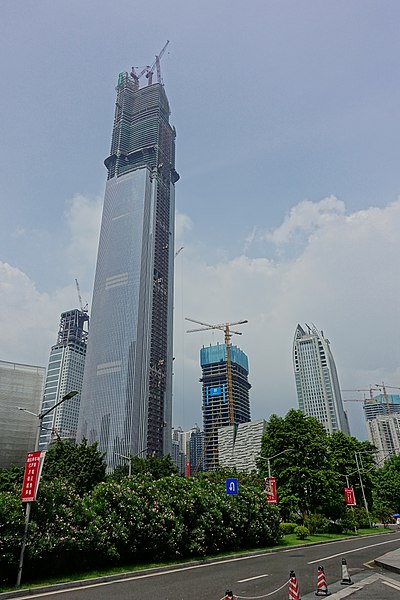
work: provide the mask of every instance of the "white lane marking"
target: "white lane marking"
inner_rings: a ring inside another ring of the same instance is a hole
[[[384,584],[397,590],[400,590],[400,586],[394,584],[388,581],[386,581],[382,579],[381,582]]]
[[[28,600],[35,598],[88,589],[107,585],[111,585],[115,583],[121,583],[135,580],[181,572],[182,571],[219,565],[231,562],[237,562],[246,560],[255,559],[262,557],[275,556],[280,551],[272,551],[268,552],[263,552],[248,556],[234,558],[221,561],[216,561],[212,563],[203,563],[198,565],[194,565],[152,573],[146,573],[136,576],[122,578],[104,582],[90,583],[89,584],[46,592],[34,593],[34,587],[29,590],[28,595],[19,597],[18,600]],[[342,542],[353,541],[355,538],[346,538],[348,539],[336,540],[330,542],[326,542],[326,546]],[[282,551],[285,552],[299,550],[299,548],[293,548]],[[317,562],[324,560],[320,558]],[[336,555],[339,556],[346,552]]]
[[[357,552],[366,549],[390,543],[392,543],[395,541],[400,541],[398,540],[390,540],[388,541],[381,542],[374,544],[372,544],[354,549],[350,550],[344,551],[340,553],[329,556],[308,562],[307,564],[314,564],[320,562],[321,562],[334,558],[347,554]]]
[[[266,577],[270,576],[267,574],[263,574],[261,575],[260,575],[252,577],[245,579],[239,580],[236,582],[241,583],[242,583]]]

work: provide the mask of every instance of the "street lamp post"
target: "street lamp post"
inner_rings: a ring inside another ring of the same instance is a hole
[[[370,528],[372,524],[371,521],[368,506],[368,505],[365,494],[364,487],[361,475],[361,472],[358,459],[358,452],[355,452],[355,457],[357,469],[359,477],[362,494],[365,508],[366,510]],[[361,460],[361,454],[360,456],[360,462]]]
[[[148,450],[148,447],[146,447],[141,450],[138,454],[134,455],[128,455],[130,456],[119,454],[121,453],[114,452],[115,455],[125,459],[129,461],[128,464],[128,477],[131,477],[132,473],[132,459],[137,457],[141,455],[144,452]]]
[[[266,458],[267,462],[268,470],[268,477],[271,478],[271,466],[270,461],[275,458],[291,450],[292,449],[288,448],[270,457]]]
[[[35,445],[35,451],[39,451],[39,446],[40,434],[44,417],[46,416],[56,408],[67,400],[68,400],[75,396],[80,392],[76,391],[71,391],[62,397],[62,399],[55,404],[50,408],[38,414],[37,414],[22,407],[16,407],[20,410],[27,413],[32,415],[38,418],[38,424],[36,440]]]
[[[42,426],[43,418],[61,404],[70,399],[79,393],[78,391],[71,391],[63,396],[62,399],[49,409],[38,414],[37,414],[22,407],[17,407],[17,409],[32,415],[38,418],[38,426],[34,452],[38,452],[39,446],[40,433]],[[29,522],[30,518],[31,502],[27,502],[26,511],[24,533],[21,549],[17,577],[16,587],[19,587],[21,583],[24,555],[27,539]]]

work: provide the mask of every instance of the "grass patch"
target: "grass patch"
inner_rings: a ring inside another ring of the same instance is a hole
[[[270,550],[275,550],[281,547],[285,547],[342,539],[346,537],[376,534],[389,533],[391,530],[387,528],[374,528],[372,529],[359,529],[357,533],[335,534],[310,534],[306,539],[302,540],[297,539],[296,534],[289,534],[284,536],[278,545],[260,548],[246,549],[221,553],[204,557],[193,557],[186,559],[179,559],[167,562],[139,564],[115,566],[107,569],[88,571],[81,573],[73,573],[68,575],[51,578],[33,582],[23,582],[20,589],[29,589],[61,583],[68,583],[80,580],[84,580],[133,572],[145,569],[157,568],[189,562],[194,562],[208,559],[219,558],[236,554],[240,554]],[[15,587],[0,587],[0,593],[4,592],[15,591]]]

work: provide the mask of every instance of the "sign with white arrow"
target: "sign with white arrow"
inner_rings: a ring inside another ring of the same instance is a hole
[[[229,478],[231,479],[226,479],[226,493],[229,495],[237,495],[238,493],[238,479],[236,478]]]

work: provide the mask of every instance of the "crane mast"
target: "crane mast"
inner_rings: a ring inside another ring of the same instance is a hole
[[[230,323],[229,322],[217,324],[211,324],[202,322],[186,317],[185,320],[204,326],[198,329],[187,330],[187,333],[190,333],[209,330],[220,330],[224,332],[227,360],[227,381],[230,425],[234,425],[235,419],[234,411],[233,390],[232,374],[231,351],[231,345],[230,341],[233,334],[242,335],[242,332],[235,331],[231,331],[230,326],[248,323],[247,319]]]

